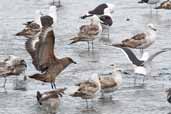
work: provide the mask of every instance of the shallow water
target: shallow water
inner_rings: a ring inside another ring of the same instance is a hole
[[[130,71],[131,67],[125,56],[121,52],[120,50],[104,45],[105,43],[118,42],[137,33],[146,30],[145,25],[152,22],[156,25],[158,29],[156,42],[149,48],[145,50],[152,53],[162,48],[166,48],[170,47],[171,41],[170,39],[171,35],[171,14],[169,10],[159,10],[156,14],[156,10],[153,10],[153,15],[150,15],[150,10],[148,6],[144,4],[137,4],[137,0],[88,0],[84,1],[78,0],[62,0],[63,7],[58,10],[58,14],[57,26],[55,30],[56,41],[55,50],[56,55],[61,58],[67,56],[71,57],[79,64],[75,65],[71,65],[60,74],[56,81],[57,87],[69,87],[81,80],[87,79],[92,73],[106,73],[111,72],[112,68],[109,64],[119,64],[123,70]],[[113,95],[113,101],[109,101],[103,102],[97,98],[93,103],[96,111],[90,112],[85,112],[83,113],[100,114],[114,114],[112,113],[121,114],[168,114],[171,110],[170,106],[166,101],[166,95],[164,92],[166,88],[170,87],[171,73],[171,57],[170,59],[171,52],[166,52],[154,59],[154,69],[152,70],[152,74],[156,78],[150,77],[145,82],[145,87],[141,88],[133,88],[133,80],[134,74],[122,74],[124,82],[120,90],[116,91]],[[30,75],[37,72],[31,63],[31,59],[24,47],[25,38],[19,37],[15,37],[14,34],[22,29],[22,23],[31,20],[34,16],[35,9],[42,9],[46,12],[48,8],[48,4],[51,0],[1,0],[0,9],[0,20],[1,24],[0,33],[0,52],[1,58],[10,54],[18,55],[26,59],[28,64],[27,75]],[[73,45],[68,45],[70,41],[69,40],[72,36],[76,34],[80,25],[86,23],[86,21],[80,20],[78,17],[87,12],[86,11],[103,2],[109,2],[115,4],[115,11],[113,15],[114,23],[110,30],[110,41],[103,42],[104,40],[97,39],[94,44],[95,48],[93,52],[87,52],[87,43],[80,43]],[[29,79],[27,87],[27,91],[19,91],[13,90],[13,88],[15,77],[9,77],[7,85],[8,94],[0,93],[0,114],[43,114],[37,103],[35,95],[37,90],[43,91],[51,89],[49,84],[42,85],[41,82]],[[79,111],[85,107],[85,102],[79,98],[75,98],[65,95],[61,100],[61,105],[57,114],[79,114],[84,112]],[[3,78],[0,78],[0,83],[3,84]],[[125,21],[128,17],[131,21]],[[140,84],[142,79],[140,76],[139,78]]]

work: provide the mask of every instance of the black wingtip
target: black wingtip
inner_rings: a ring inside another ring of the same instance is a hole
[[[142,0],[137,2],[141,4],[142,3],[146,3]]]
[[[82,19],[84,19],[88,16],[85,15],[80,17]]]
[[[161,7],[159,6],[157,7],[153,8],[155,9],[161,9]]]

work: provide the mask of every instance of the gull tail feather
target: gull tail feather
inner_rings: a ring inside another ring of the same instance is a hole
[[[155,7],[155,9],[162,9],[161,6],[157,6],[159,7]]]
[[[42,74],[36,74],[29,76],[29,78],[33,78],[33,79],[45,82],[51,82],[50,78],[44,73]]]
[[[80,38],[79,37],[76,37],[69,39],[73,41],[69,44],[73,44],[78,42]]]
[[[123,44],[112,44],[112,46],[117,47],[127,47]]]
[[[38,103],[41,105],[43,104],[40,102],[40,97],[41,99],[42,95],[38,90],[37,93],[37,97],[36,95]]]

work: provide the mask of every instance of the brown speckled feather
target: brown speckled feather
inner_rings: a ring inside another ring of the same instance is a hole
[[[124,47],[136,48],[137,47],[141,45],[141,44],[146,42],[145,38],[146,36],[146,34],[144,33],[140,33],[142,34],[138,34],[129,39],[127,39],[123,40],[121,45]]]
[[[113,78],[109,77],[100,77],[101,88],[103,89],[108,88],[114,87],[118,85],[117,84]]]

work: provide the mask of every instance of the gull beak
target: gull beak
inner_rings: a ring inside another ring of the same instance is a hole
[[[74,61],[72,63],[76,64],[78,63]]]
[[[101,19],[100,22],[101,24],[105,24]]]
[[[154,31],[157,31],[157,29],[153,28]]]
[[[157,31],[157,29],[156,28],[152,28],[152,30]]]
[[[15,36],[20,36],[24,35],[24,32],[22,31],[17,33],[16,32]]]

